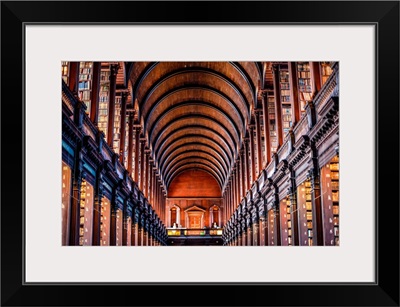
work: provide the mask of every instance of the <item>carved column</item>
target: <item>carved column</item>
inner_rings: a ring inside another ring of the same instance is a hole
[[[144,222],[144,226],[142,231],[143,235],[143,239],[142,244],[143,242],[142,246],[148,246],[148,223],[147,216]]]
[[[108,122],[107,141],[108,145],[112,148],[113,148],[114,133],[115,111],[115,105],[116,83],[116,78],[119,67],[120,66],[116,64],[112,64],[111,66],[110,64],[110,80],[109,101],[109,107]]]
[[[139,221],[139,217],[137,208],[136,207],[133,211],[132,217],[132,221],[131,240],[131,245],[134,246],[138,246],[138,233],[139,225],[138,227]]]
[[[314,93],[318,93],[321,89],[322,85],[321,78],[320,66],[320,62],[310,62],[312,76],[313,82],[313,91]]]
[[[123,228],[122,245],[125,246],[129,246],[130,241],[128,237],[129,233],[128,225],[129,223],[129,215],[127,209],[125,208],[123,212]]]
[[[269,120],[268,109],[268,95],[266,91],[265,90],[262,94],[263,120],[264,126],[263,124],[264,138],[264,143],[265,149],[264,153],[265,159],[265,165],[262,167],[264,168],[268,165],[271,159],[271,153],[270,136],[270,132],[269,134],[270,129],[269,124],[270,124]]]
[[[298,228],[299,221],[298,216],[297,195],[296,182],[295,173],[291,168],[290,170],[290,188],[289,188],[291,208],[292,234],[293,245],[298,246],[299,244],[299,226]]]
[[[145,173],[144,179],[143,192],[145,196],[147,199],[148,201],[149,193],[149,174],[150,170],[149,161],[150,153],[149,149],[146,148],[145,151],[145,163],[144,168],[145,166],[144,175]]]
[[[142,213],[140,213],[139,216],[138,226],[137,235],[137,244],[138,246],[142,246],[143,244],[143,222]]]
[[[90,119],[97,127],[98,117],[99,100],[100,84],[101,62],[93,62],[92,86],[91,93],[91,99]]]
[[[268,244],[268,233],[267,229],[268,225],[268,215],[265,208],[267,206],[264,204],[264,210],[259,213],[260,217],[259,227],[260,237],[260,245],[263,246],[267,246]],[[263,204],[265,201],[263,198],[263,200]]]
[[[260,244],[260,239],[259,220],[259,215],[258,210],[256,207],[255,210],[252,216],[252,222],[253,228],[252,226],[253,234],[253,246],[259,246]]]
[[[234,183],[233,180],[233,175],[231,175],[229,191],[230,195],[229,210],[229,214],[228,218],[230,218],[233,212],[234,202],[235,202],[233,190]]]
[[[93,222],[93,232],[92,243],[95,247],[101,245],[100,236],[101,238],[101,232],[100,228],[101,224],[101,208],[103,193],[103,175],[102,168],[100,167],[97,172],[95,189],[94,193]]]
[[[250,189],[252,185],[256,178],[256,166],[255,162],[254,143],[254,125],[250,125],[249,127],[250,131],[250,138],[249,136],[250,144],[250,151],[251,173],[251,178],[249,188]]]
[[[159,175],[157,172],[155,175],[155,201],[159,216],[161,213],[160,207],[159,194],[159,184],[160,178],[159,180]]]
[[[145,139],[140,139],[140,167],[139,184],[139,188],[143,193],[145,176],[144,177],[145,159]]]
[[[253,228],[251,214],[249,211],[246,216],[247,230],[247,237],[248,235],[247,242],[247,246],[252,246],[253,244]]]
[[[140,125],[136,125],[134,126],[135,134],[135,144],[134,155],[135,159],[134,170],[134,180],[138,185],[140,189],[139,181],[140,183],[139,170],[139,161],[141,153],[140,140],[140,132],[141,128]]]
[[[133,172],[133,140],[134,134],[133,127],[134,113],[132,109],[129,113],[128,126],[129,126],[128,139],[128,152],[127,163],[128,169],[127,169],[132,178],[135,180],[135,176]]]
[[[73,190],[72,189],[71,208],[70,233],[69,244],[71,245],[79,245],[80,212],[81,187],[83,174],[82,173],[83,166],[82,163],[82,159],[80,149],[80,144],[78,144],[75,153],[77,158],[75,160],[74,171],[72,180]]]
[[[281,246],[281,235],[280,210],[279,201],[275,201],[274,208],[271,210],[273,210],[274,218],[274,233],[276,233],[276,246]]]
[[[244,143],[242,149],[240,152],[240,162],[241,170],[240,168],[241,178],[241,191],[242,197],[245,197],[246,195],[246,169],[245,165],[246,161],[245,156],[245,148]]]
[[[233,199],[231,211],[231,216],[234,211],[236,207],[237,203],[236,190],[236,171],[234,167],[233,171],[232,182],[232,191]]]
[[[153,225],[150,225],[149,240],[149,246],[154,246],[153,235]]]
[[[293,117],[292,122],[293,120],[293,126],[297,123],[298,123],[301,117],[301,107],[299,99],[297,77],[297,71],[296,67],[297,63],[295,62],[289,62],[288,64],[290,83],[290,87],[291,95],[293,100],[292,109]]]
[[[244,164],[245,188],[245,196],[250,187],[250,182],[249,163],[249,138],[245,138],[244,141]]]
[[[125,152],[126,130],[126,102],[128,94],[128,92],[122,92],[121,95],[121,118],[120,137],[120,144],[119,155],[120,153],[119,159],[121,164],[124,165]]]
[[[275,117],[276,129],[278,145],[278,148],[282,145],[283,141],[283,131],[282,116],[281,103],[280,86],[279,65],[272,65],[273,69],[273,81],[274,85],[275,107]]]
[[[261,139],[262,141],[261,134],[261,130],[260,115],[262,111],[258,109],[256,109],[255,111],[254,109],[255,116],[255,120],[256,140],[257,145],[256,143],[257,152],[256,150],[257,158],[257,163],[256,176],[258,177],[263,168],[262,156],[261,151],[262,153],[262,148]]]
[[[237,246],[242,246],[243,242],[242,244],[242,236],[241,231],[240,220],[238,223],[237,221],[235,227],[237,239]]]
[[[242,246],[247,246],[247,241],[248,235],[247,237],[246,220],[246,216],[245,212],[242,212],[241,226],[242,228],[241,232],[242,234]]]
[[[117,216],[117,211],[118,207],[116,202],[115,201],[116,195],[113,196],[114,200],[111,205],[111,212],[110,231],[110,246],[116,246],[117,228],[116,229],[117,223],[116,224]]]
[[[313,222],[313,245],[317,245],[319,246],[323,245],[323,238],[322,215],[321,196],[319,171],[313,168],[309,170],[309,175],[311,178],[311,188],[312,208],[313,214],[312,218]]]
[[[236,210],[237,205],[239,205],[241,201],[240,183],[240,163],[239,158],[236,162],[236,187],[237,199],[237,203],[235,207]]]
[[[69,82],[68,86],[72,93],[76,95],[78,94],[79,74],[79,68],[80,62],[70,62],[69,65]]]
[[[149,160],[149,172],[148,176],[149,178],[148,197],[149,203],[154,209],[153,198],[153,164],[153,160],[150,155]]]

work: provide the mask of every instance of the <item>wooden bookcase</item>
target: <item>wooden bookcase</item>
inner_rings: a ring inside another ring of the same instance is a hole
[[[311,187],[311,183],[309,179],[308,179],[303,182],[297,187],[297,198],[298,212],[297,212],[299,231],[299,245],[304,246],[313,246],[313,229],[312,214],[313,216],[312,208]]]
[[[310,180],[306,180],[305,183],[305,199],[306,215],[307,233],[307,237],[308,245],[311,246],[313,245],[313,222],[312,201],[312,197],[311,184]]]
[[[71,200],[71,191],[72,175],[72,171],[70,167],[66,163],[62,162],[62,245],[68,245],[69,240],[70,228],[70,222]]]
[[[104,246],[108,246],[110,244],[109,240],[110,224],[110,211],[111,213],[110,206],[110,201],[104,196],[102,197],[101,206],[101,214],[100,221],[101,219],[100,226],[100,245]]]
[[[330,62],[320,62],[320,69],[321,81],[322,85],[324,84],[332,73],[332,68],[331,70]]]
[[[92,225],[93,203],[94,198],[93,195],[93,188],[87,181],[83,179],[81,184],[80,199],[80,211],[79,219],[80,223],[79,232],[79,245],[92,245]]]
[[[117,209],[116,216],[116,246],[122,246],[123,244],[123,211],[119,209]]]
[[[282,118],[283,132],[284,136],[286,136],[292,125],[292,119],[293,117],[291,104],[282,104]]]
[[[127,114],[126,113],[124,117],[125,121],[125,143],[123,157],[123,162],[125,169],[128,169],[128,162],[129,140],[129,115]],[[134,161],[132,161],[132,165],[134,165]],[[133,157],[132,158],[133,160]]]
[[[279,70],[279,87],[281,99],[282,119],[282,127],[283,137],[287,137],[286,136],[293,122],[292,105],[290,82],[288,66],[287,64],[281,64]]]
[[[115,153],[120,154],[120,149],[121,133],[120,135],[121,129],[121,96],[116,96],[115,99],[115,107],[114,126],[114,132],[113,149]]]
[[[107,139],[108,123],[109,101],[110,83],[109,79],[110,75],[110,70],[109,66],[102,66],[100,74],[100,84],[99,99],[98,128],[104,133],[106,141]]]
[[[292,244],[292,230],[291,207],[291,203],[289,199],[282,199],[280,203],[280,214],[281,236],[281,245],[284,246],[291,246]]]
[[[265,143],[264,125],[263,113],[261,112],[260,116],[259,114],[260,128],[260,134],[261,158],[261,166],[263,167],[266,163],[265,159],[265,155],[264,153],[266,152]]]
[[[300,104],[300,110],[303,115],[305,111],[306,101],[308,97],[311,97],[313,90],[311,79],[311,71],[310,62],[297,62],[296,64],[297,74],[298,88]]]
[[[269,210],[267,215],[268,217],[268,244],[269,246],[273,246],[276,245],[276,240],[275,221],[275,213],[273,209]]]
[[[340,211],[339,204],[339,159],[337,155],[331,161],[322,167],[321,172],[321,185],[323,212],[324,236],[324,245],[334,245],[338,246],[340,242],[339,237],[339,215]]]
[[[69,62],[65,61],[62,61],[62,78],[67,85],[69,85]]]
[[[80,100],[84,102],[87,108],[86,109],[86,113],[90,116],[91,102],[92,78],[93,74],[93,62],[80,62],[79,69],[79,74],[78,95]]]
[[[334,239],[335,245],[339,245],[339,163],[338,156],[337,156],[332,159],[329,166],[330,168],[331,178],[332,201],[333,221],[333,227]]]
[[[278,146],[277,134],[276,129],[276,123],[275,102],[275,98],[273,94],[273,91],[269,91],[267,96],[268,110],[269,130],[270,137],[271,155],[275,153],[276,153]]]

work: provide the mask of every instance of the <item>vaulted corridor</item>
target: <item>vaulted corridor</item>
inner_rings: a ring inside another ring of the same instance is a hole
[[[339,245],[339,68],[337,62],[62,62],[62,245],[180,246],[185,245],[265,246],[322,245]]]

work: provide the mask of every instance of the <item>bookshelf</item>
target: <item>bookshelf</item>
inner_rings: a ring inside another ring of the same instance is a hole
[[[292,109],[291,104],[282,104],[282,117],[283,133],[285,137],[289,131],[291,126],[292,126]]]
[[[281,102],[283,103],[288,102],[286,103],[290,103],[291,99],[290,94],[289,72],[286,65],[285,66],[281,65],[280,68],[279,73],[279,77],[280,85],[279,83],[280,88]]]
[[[273,209],[272,209],[268,211],[268,245],[273,246],[274,246],[276,241],[275,238],[275,229],[274,231],[275,225],[275,213]]]
[[[92,241],[92,228],[93,194],[93,188],[86,180],[82,179],[80,194],[79,227],[79,245],[83,246],[84,245],[91,245]]]
[[[122,100],[121,96],[116,96],[115,99],[115,107],[114,126],[114,132],[113,149],[116,154],[120,154],[120,147],[121,133],[120,135],[121,127],[121,100]]]
[[[101,67],[100,78],[100,83],[99,100],[98,127],[104,134],[107,140],[108,119],[109,105],[109,99],[110,83],[109,79],[110,75],[110,71],[109,66]]]
[[[299,237],[299,245],[304,246],[313,246],[313,223],[312,219],[313,215],[312,204],[312,198],[311,183],[310,179],[307,179],[298,186],[297,189],[298,215]]]
[[[253,129],[253,135],[252,135],[254,142],[253,140],[254,149],[253,147],[254,156],[253,154],[254,161],[250,162],[255,165],[255,178],[252,178],[252,182],[254,182],[258,176],[258,169],[257,164],[258,166],[257,143],[257,137],[256,128]]]
[[[117,208],[116,217],[116,246],[122,246],[123,244],[123,214],[122,210],[118,209]]]
[[[324,245],[334,246],[334,245],[338,246],[340,242],[339,239],[339,215],[340,211],[339,204],[339,160],[338,156],[334,156],[327,164],[322,167],[321,172],[322,203],[323,207],[323,214],[324,234],[325,232],[324,241]]]
[[[280,201],[280,224],[282,228],[281,231],[281,245],[284,246],[291,246],[292,244],[292,231],[291,210],[291,201],[287,198]]]
[[[100,220],[101,218],[100,225],[100,245],[103,246],[107,246],[111,243],[109,241],[110,221],[110,201],[104,196],[102,197],[101,206],[101,215]]]
[[[312,201],[311,180],[306,180],[305,183],[305,204],[306,214],[307,234],[307,242],[309,246],[313,246],[313,222]]]
[[[129,114],[126,114],[125,117],[125,144],[123,156],[123,162],[125,169],[128,169],[128,159],[129,153],[128,155],[129,149]],[[134,164],[134,159],[132,156],[132,167]]]
[[[93,62],[80,62],[79,69],[79,74],[78,95],[80,100],[84,102],[87,108],[86,109],[86,113],[90,116],[91,102],[92,78],[93,76]]]
[[[312,93],[311,73],[310,62],[297,62],[296,64],[297,74],[298,86],[300,105],[301,113],[304,114],[305,112],[305,107],[307,102],[305,98],[310,97],[311,97]]]
[[[331,161],[329,165],[331,178],[332,201],[333,224],[333,228],[334,240],[335,245],[339,245],[339,161],[338,156],[335,156]]]
[[[289,73],[288,66],[286,63],[285,65],[281,64],[279,71],[279,87],[281,99],[282,117],[282,127],[283,137],[287,137],[286,136],[289,130],[292,125],[292,107],[291,100]]]
[[[259,116],[260,128],[260,139],[261,145],[260,143],[261,149],[261,163],[262,163],[260,168],[261,170],[266,163],[265,158],[266,158],[264,153],[266,152],[265,143],[264,126],[264,119],[262,111]]]
[[[69,237],[70,229],[69,225],[70,219],[70,212],[71,190],[71,185],[72,173],[71,169],[68,165],[63,162],[62,165],[62,245],[69,245]]]
[[[69,62],[65,61],[62,61],[62,78],[67,85],[69,85]]]
[[[268,109],[269,129],[270,137],[271,155],[275,153],[276,153],[278,145],[277,135],[276,128],[276,124],[275,103],[275,98],[272,91],[268,92],[268,96],[267,100],[268,104]]]
[[[125,222],[124,227],[126,227],[126,234],[127,232],[126,241],[126,245],[130,246],[132,241],[132,218],[130,217],[129,216],[126,220],[126,224]]]
[[[324,84],[332,73],[332,68],[331,70],[330,62],[320,62],[320,66],[321,78],[322,85]]]

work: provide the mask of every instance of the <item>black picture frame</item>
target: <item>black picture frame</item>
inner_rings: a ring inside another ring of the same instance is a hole
[[[399,162],[399,1],[177,1],[1,1],[1,12],[1,190],[1,306],[7,306],[399,306]],[[258,284],[246,283],[220,284],[216,283],[198,284],[145,284],[141,285],[113,284],[50,284],[30,285],[24,284],[24,242],[23,238],[25,187],[30,184],[24,180],[25,159],[24,104],[24,23],[95,23],[108,22],[163,23],[186,24],[190,23],[233,24],[253,23],[302,24],[332,23],[337,24],[376,24],[376,140],[376,242],[376,284],[334,284]],[[93,12],[83,17],[76,13],[78,9]]]

